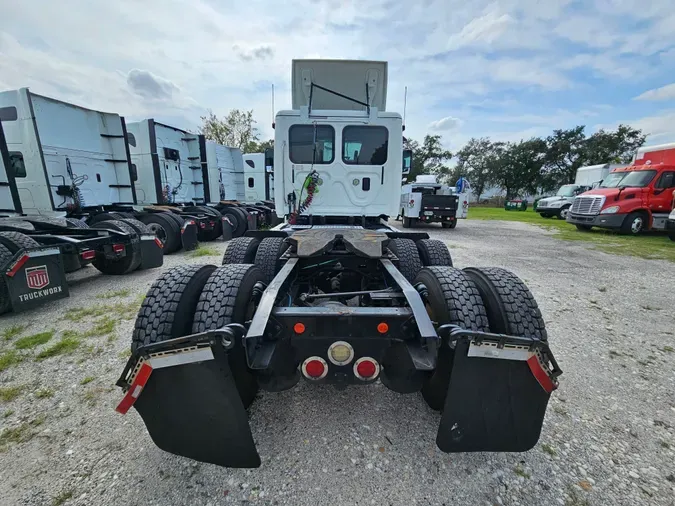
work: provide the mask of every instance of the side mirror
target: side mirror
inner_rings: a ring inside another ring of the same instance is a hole
[[[412,150],[406,149],[407,150],[403,150],[402,169],[402,173],[404,174],[408,174],[411,172],[412,166]]]
[[[264,159],[265,169],[268,173],[273,171],[274,161],[274,149],[272,148],[266,148],[264,154]]]

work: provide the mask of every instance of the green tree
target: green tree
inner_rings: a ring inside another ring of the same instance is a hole
[[[522,193],[536,193],[540,185],[541,172],[545,162],[547,151],[547,146],[545,140],[538,138],[532,138],[528,140],[509,144],[495,143],[495,157],[490,167],[491,179],[506,192],[506,198],[511,199]]]
[[[200,131],[206,138],[226,146],[238,148],[245,152],[250,152],[245,149],[255,146],[259,140],[260,135],[256,126],[256,122],[253,118],[253,110],[243,111],[236,109],[232,109],[223,119],[219,118],[209,109],[206,116],[201,117],[202,123]]]
[[[478,200],[488,186],[491,182],[492,176],[491,172],[495,164],[495,144],[488,138],[471,138],[464,147],[455,154],[457,160],[456,169],[457,172],[455,180],[462,176],[466,177],[470,182],[473,193]]]
[[[642,134],[641,130],[635,129],[627,125],[622,124],[618,126],[616,131],[606,131],[602,129],[590,136],[586,141],[586,160],[588,165],[607,163],[629,163],[632,159],[633,155],[637,149],[643,145],[646,139],[646,135]]]
[[[581,125],[567,130],[554,130],[553,134],[546,138],[547,151],[546,151],[544,176],[541,181],[543,189],[550,190],[568,183],[573,183],[578,168],[586,164],[586,137],[584,132],[585,126]]]
[[[413,151],[412,170],[407,176],[407,181],[414,181],[417,175],[424,174],[434,174],[438,175],[442,178],[447,178],[451,170],[446,164],[452,157],[452,153],[443,148],[440,135],[426,135],[422,144],[414,140],[410,139],[405,139],[405,147]]]
[[[244,147],[243,152],[246,153],[264,153],[265,149],[274,147],[274,139],[270,139],[262,142],[251,141]]]

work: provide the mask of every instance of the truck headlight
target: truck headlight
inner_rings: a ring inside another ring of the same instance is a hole
[[[619,206],[612,206],[601,210],[600,214],[614,214],[618,212],[620,208]]]

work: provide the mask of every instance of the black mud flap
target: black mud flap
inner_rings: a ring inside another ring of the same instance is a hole
[[[552,390],[558,387],[556,378],[561,373],[546,344],[534,339],[502,336],[462,331],[456,342],[450,383],[437,436],[437,446],[444,452],[468,452],[479,451],[502,452],[522,452],[530,449],[538,442],[548,401]],[[492,341],[475,336],[491,336],[499,341]],[[515,343],[508,346],[509,339]]]
[[[186,220],[181,229],[181,241],[183,250],[190,251],[196,249],[198,245],[198,228],[196,223],[192,220]]]
[[[227,353],[220,344],[196,348],[192,347],[150,354],[144,361],[136,363],[137,378],[143,376],[143,367],[138,367],[139,363],[149,370],[145,386],[132,382],[124,399],[117,410],[125,413],[131,402],[141,416],[154,443],[162,450],[198,461],[226,467],[243,468],[257,468],[261,463],[249,426],[247,413],[239,396],[227,358]]]
[[[40,248],[23,249],[17,252],[10,262],[4,266],[0,266],[3,270],[0,274],[5,278],[9,293],[12,310],[18,312],[33,308],[46,302],[68,297],[69,291],[65,276],[64,268],[59,247],[44,247]]]
[[[159,267],[163,265],[163,247],[160,240],[153,235],[142,235],[140,239],[141,249],[141,263],[139,267],[141,270]]]

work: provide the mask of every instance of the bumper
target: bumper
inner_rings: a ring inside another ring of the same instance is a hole
[[[423,222],[429,223],[434,222],[451,222],[457,220],[456,216],[457,212],[455,209],[439,210],[435,209],[423,209],[419,216],[419,220]],[[433,213],[431,214],[425,214],[427,213]]]
[[[569,212],[567,218],[567,222],[574,224],[599,227],[604,228],[616,229],[620,228],[624,221],[626,214],[614,214],[584,215]]]

